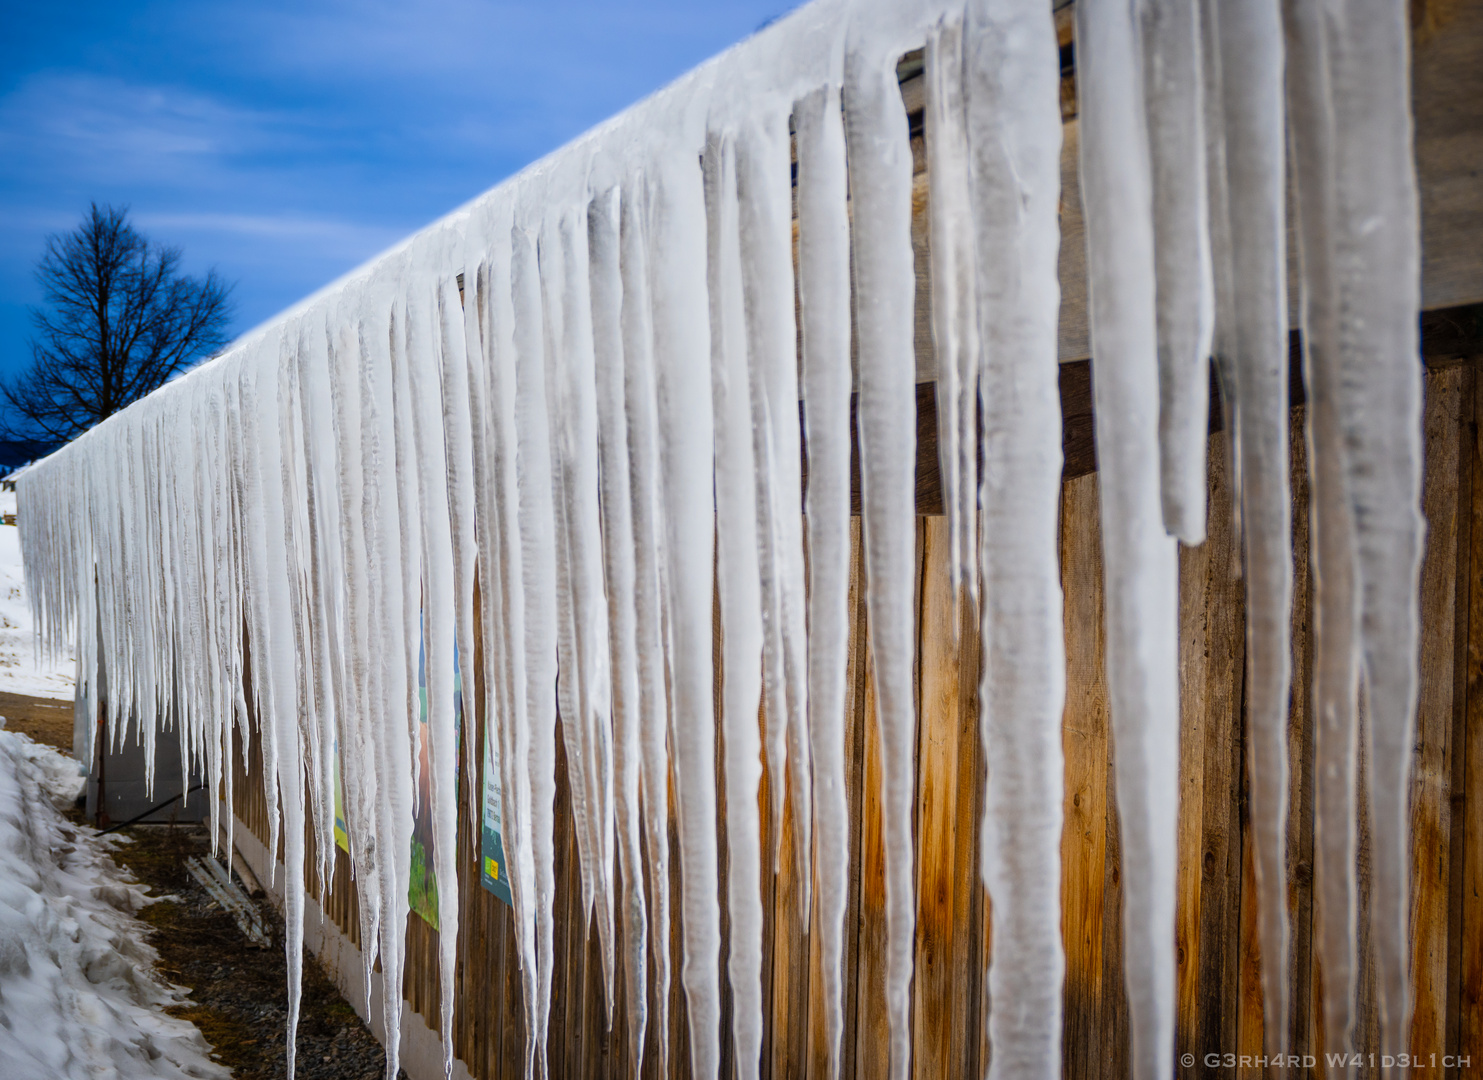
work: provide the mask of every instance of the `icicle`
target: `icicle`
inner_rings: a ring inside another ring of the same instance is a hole
[[[369,726],[354,719],[370,715],[369,676],[369,573],[365,530],[360,387],[358,380],[361,353],[357,339],[342,322],[342,330],[329,341],[329,389],[332,406],[331,416],[339,484],[340,555],[344,577],[344,644],[348,651],[344,682],[344,706],[337,718],[343,799],[352,869],[358,883],[359,925],[367,1012],[370,1006],[371,969],[378,950],[380,916],[379,869],[375,838],[379,787],[374,738]]]
[[[692,153],[677,149],[661,159],[653,182],[650,225],[656,257],[651,263],[654,356],[664,516],[676,787],[682,875],[684,963],[682,974],[688,1002],[692,1074],[699,1080],[715,1080],[720,1065],[720,1002],[719,973],[720,925],[716,822],[712,634],[714,507],[712,496],[713,426],[705,358],[709,352],[709,330],[705,290],[705,218],[700,166]]]
[[[845,708],[850,622],[848,603],[851,551],[850,524],[850,261],[844,136],[838,88],[829,86],[809,94],[795,105],[798,165],[799,288],[808,475],[806,510],[808,530],[810,585],[808,604],[809,721],[814,772],[815,850],[819,888],[816,932],[820,933],[829,1077],[837,1076],[843,1021],[843,947],[849,883],[849,814],[846,790]]]
[[[1287,1049],[1288,1004],[1286,891],[1287,723],[1290,696],[1292,559],[1288,440],[1284,133],[1281,24],[1276,0],[1220,6],[1216,30],[1221,60],[1234,324],[1230,360],[1235,373],[1234,402],[1246,590],[1248,751],[1252,783],[1251,820],[1255,858],[1264,1005],[1264,1047],[1270,1055]]]
[[[260,612],[265,648],[254,656],[256,681],[266,689],[259,697],[267,708],[261,725],[275,734],[277,786],[282,805],[285,888],[285,948],[288,969],[287,1076],[294,1077],[296,1034],[301,991],[303,943],[305,828],[302,771],[298,733],[295,661],[287,546],[278,389],[283,364],[279,341],[271,337],[244,373],[244,386],[251,385],[251,397],[243,401],[245,410],[256,411],[255,464],[261,493],[259,507],[263,520],[263,547],[254,554],[259,568]]]
[[[499,605],[505,666],[502,688],[502,790],[513,813],[502,808],[502,817],[511,823],[512,848],[508,858],[516,869],[511,876],[524,995],[526,1043],[525,1076],[534,1076],[538,1060],[544,1065],[545,1012],[540,987],[540,944],[537,922],[538,896],[537,856],[533,834],[532,738],[528,680],[524,548],[519,479],[517,411],[519,382],[515,340],[514,239],[507,215],[498,215],[491,229],[493,249],[489,262],[488,319],[490,431],[493,454],[492,498],[499,525]]]
[[[595,891],[595,839],[591,809],[590,765],[582,706],[581,667],[578,657],[575,599],[573,538],[569,519],[573,502],[569,454],[565,452],[564,421],[567,410],[564,362],[567,346],[568,319],[565,309],[565,263],[555,221],[547,221],[538,244],[545,336],[546,388],[553,497],[558,714],[567,762],[573,831],[577,844],[581,907],[580,922],[585,932],[590,923]]]
[[[984,330],[984,459],[981,558],[986,601],[981,608],[983,672],[980,690],[982,740],[991,773],[983,810],[981,872],[991,900],[994,952],[989,974],[990,1079],[1055,1080],[1061,1076],[1062,995],[1065,960],[1061,942],[1060,863],[1064,772],[1061,729],[1065,696],[1065,661],[1059,550],[1062,455],[1058,357],[1060,152],[1059,63],[1054,24],[1048,10],[1009,0],[978,0],[969,8],[966,66],[974,237],[977,249],[978,323]]]
[[[1173,1058],[1175,995],[1174,933],[1178,799],[1178,733],[1177,549],[1162,523],[1151,187],[1133,12],[1114,0],[1083,0],[1076,11],[1081,181],[1086,219],[1095,416],[1106,593],[1106,669],[1115,745],[1116,786],[1122,838],[1124,958],[1132,1040],[1131,1071],[1137,1080],[1168,1078]]]
[[[563,418],[559,438],[567,486],[566,521],[571,563],[574,641],[578,668],[579,730],[583,737],[594,896],[609,1023],[613,1002],[614,947],[613,920],[613,832],[614,824],[610,672],[608,662],[608,627],[602,563],[595,360],[589,276],[588,224],[584,213],[565,215],[559,227],[563,274],[564,347],[555,365],[563,383]]]
[[[316,673],[314,690],[321,754],[314,776],[328,820],[324,838],[318,839],[322,893],[327,893],[334,860],[334,792],[341,712],[345,703],[344,626],[340,585],[344,577],[338,505],[339,497],[332,424],[323,419],[333,413],[329,366],[328,341],[321,319],[310,319],[299,354],[300,424],[304,440],[304,456],[308,468],[307,503],[312,553],[310,585],[311,625]]]
[[[1314,721],[1316,944],[1323,975],[1322,1046],[1346,1059],[1352,1053],[1357,969],[1357,813],[1359,633],[1353,527],[1345,490],[1334,234],[1335,213],[1333,117],[1323,13],[1315,0],[1292,0],[1284,5],[1287,50],[1286,83],[1302,273],[1301,308],[1305,373],[1314,605],[1312,683]],[[1353,1065],[1345,1065],[1343,1075],[1352,1076]]]
[[[399,716],[412,764],[412,807],[414,820],[421,814],[420,749],[422,702],[419,681],[420,656],[425,647],[423,624],[423,599],[424,545],[421,527],[424,499],[417,455],[415,408],[410,384],[412,364],[420,364],[430,346],[426,338],[436,317],[430,309],[430,297],[404,280],[411,275],[403,265],[390,344],[391,384],[389,410],[391,416],[394,469],[389,490],[395,499],[401,573],[396,576],[401,588],[401,635],[392,639],[394,650],[386,655],[389,662],[400,665],[405,700]]]
[[[476,785],[479,749],[474,734],[474,585],[477,550],[475,523],[475,471],[478,466],[473,450],[468,332],[474,324],[465,313],[475,305],[472,295],[462,300],[453,273],[447,269],[438,291],[438,313],[440,318],[441,396],[443,446],[453,559],[457,667],[460,674],[460,695],[464,728],[458,737],[462,743],[463,776],[469,795],[466,803],[471,809],[481,804]],[[464,269],[466,293],[472,293],[473,265]]]
[[[894,70],[894,58],[851,50],[846,53],[844,99],[853,226],[859,367],[859,426],[867,603],[883,773],[881,807],[884,838],[887,921],[886,999],[890,1033],[890,1076],[902,1080],[910,1071],[909,987],[912,973],[915,915],[913,839],[915,712],[913,677],[913,629],[915,410],[913,339],[914,278],[910,237],[912,164],[906,116]]]
[[[652,311],[650,307],[647,194],[642,176],[621,203],[620,261],[623,292],[622,325],[629,462],[633,504],[633,542],[635,557],[636,652],[638,665],[643,811],[645,850],[649,870],[650,932],[654,970],[654,1030],[667,1034],[670,961],[667,705],[661,623],[664,539],[660,518],[659,444],[656,405]],[[668,1074],[668,1036],[657,1039],[659,1075]]]
[[[547,1075],[546,1039],[554,955],[554,837],[557,607],[553,481],[547,408],[540,282],[534,241],[519,225],[512,231],[512,291],[514,310],[515,407],[525,626],[526,705],[530,734],[528,766],[531,790],[529,832],[534,858],[533,902],[537,945],[536,1049],[541,1077]]]
[[[1408,982],[1409,796],[1418,690],[1419,584],[1425,524],[1420,512],[1422,467],[1422,366],[1419,353],[1420,232],[1410,102],[1410,49],[1406,7],[1394,0],[1352,0],[1341,9],[1327,9],[1335,123],[1336,245],[1346,490],[1355,527],[1366,701],[1366,739],[1372,829],[1370,911],[1382,1053],[1394,1056],[1405,1052],[1411,1019]]]
[[[774,862],[781,846],[783,797],[792,788],[795,860],[800,904],[806,922],[811,903],[812,801],[808,743],[805,585],[801,507],[802,497],[797,345],[794,310],[789,142],[785,113],[768,109],[764,118],[743,123],[736,144],[741,276],[745,291],[746,339],[751,376],[759,483],[757,492],[765,639],[764,663],[769,739],[768,760],[772,771]],[[786,732],[786,785],[780,744],[776,732]]]
[[[1168,532],[1189,546],[1204,543],[1206,524],[1206,451],[1208,442],[1209,362],[1214,320],[1214,298],[1207,205],[1208,196],[1198,6],[1191,0],[1154,0],[1142,9],[1143,68],[1153,193],[1157,316],[1161,399],[1159,420],[1163,518]]]
[[[437,321],[408,340],[420,348],[406,357],[415,435],[415,461],[418,478],[423,555],[421,589],[428,733],[430,746],[433,858],[438,917],[440,992],[440,1026],[445,1074],[451,1075],[453,1056],[453,1010],[459,927],[457,835],[458,732],[455,725],[455,654],[459,617],[464,613],[457,560],[472,552],[456,551],[449,492],[456,482],[448,470],[443,420],[445,415],[440,375],[465,363],[463,357],[445,355],[463,341],[457,314],[449,308],[457,303],[456,288],[447,275],[438,280],[424,310]]]
[[[735,144],[730,138],[712,134],[704,156],[708,233],[712,395],[715,427],[716,568],[722,625],[722,701],[730,942],[728,970],[733,1002],[733,1042],[738,1080],[758,1077],[763,1033],[762,952],[762,869],[758,793],[762,772],[757,714],[761,698],[763,614],[758,555],[758,472],[754,460],[752,408],[739,230]]]
[[[926,50],[927,120],[925,127],[930,195],[928,202],[932,281],[932,327],[937,366],[939,433],[943,497],[951,540],[950,577],[955,604],[963,586],[974,601],[978,594],[977,568],[979,327],[975,309],[975,272],[972,236],[966,225],[972,218],[973,205],[968,185],[968,147],[964,111],[963,22],[957,20],[940,22],[929,33]]]
[[[594,199],[589,208],[590,289],[595,355],[595,379],[600,467],[604,568],[606,573],[612,694],[613,786],[618,862],[623,884],[620,906],[630,1070],[632,1076],[640,1075],[647,1024],[646,940],[640,796],[641,730],[639,681],[636,648],[635,566],[627,420],[623,406],[625,359],[621,319],[625,300],[620,259],[620,192],[613,188]]]
[[[377,799],[374,808],[376,823],[379,952],[382,965],[382,1014],[386,1037],[388,1080],[395,1076],[400,1050],[400,1022],[403,1000],[399,992],[405,969],[405,930],[409,909],[410,853],[413,823],[414,769],[406,713],[409,647],[405,613],[405,578],[411,576],[403,549],[403,534],[398,494],[394,350],[401,348],[407,315],[404,307],[393,308],[387,285],[368,290],[362,315],[360,372],[364,515],[366,523],[367,575],[370,585],[370,631],[367,686],[376,757]]]

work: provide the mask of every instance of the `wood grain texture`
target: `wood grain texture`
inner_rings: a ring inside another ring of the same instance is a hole
[[[1087,523],[1096,520],[1099,497],[1095,473],[1063,483],[1061,506],[1061,559],[1065,609],[1064,619],[1067,660],[1067,697],[1063,725],[1063,749],[1066,770],[1062,854],[1062,934],[1067,959],[1063,1030],[1063,1072],[1067,1080],[1096,1080],[1105,1070],[1104,975],[1104,889],[1108,860],[1109,708],[1104,675],[1105,636],[1103,575],[1098,532]]]

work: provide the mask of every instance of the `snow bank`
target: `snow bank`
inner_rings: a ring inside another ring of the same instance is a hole
[[[193,1025],[162,1011],[184,1000],[184,991],[161,981],[151,970],[158,954],[144,941],[149,928],[133,916],[148,900],[109,856],[110,842],[61,818],[56,804],[73,800],[82,785],[74,761],[17,733],[0,731],[0,1061],[9,1080],[60,1080],[64,1078],[227,1078],[230,1072],[209,1060],[207,1043]]]

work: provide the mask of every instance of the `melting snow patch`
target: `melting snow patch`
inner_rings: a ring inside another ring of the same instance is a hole
[[[144,941],[149,928],[133,914],[149,900],[108,855],[110,842],[64,820],[56,805],[74,800],[82,784],[73,761],[19,734],[0,731],[0,1057],[11,1080],[53,1080],[57,1078],[228,1078],[229,1071],[209,1060],[209,1047],[194,1025],[164,1013],[164,1008],[184,1001],[185,991],[161,981],[152,969],[158,954]]]

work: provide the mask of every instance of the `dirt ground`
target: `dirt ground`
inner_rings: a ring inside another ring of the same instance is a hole
[[[191,990],[191,1003],[172,1010],[195,1023],[214,1048],[216,1059],[231,1068],[237,1080],[275,1080],[285,1077],[286,962],[283,950],[283,926],[275,908],[262,895],[254,898],[274,941],[271,949],[255,948],[186,870],[183,862],[188,855],[206,855],[210,835],[204,826],[136,826],[122,831],[133,841],[115,848],[114,857],[162,899],[143,909],[139,916],[156,928],[150,942],[161,955],[159,969],[166,979]],[[297,1076],[306,1080],[380,1080],[385,1071],[385,1052],[306,949],[297,1054]]]
[[[72,702],[33,697],[0,691],[0,716],[4,717],[6,730],[22,732],[35,741],[54,747],[69,755],[73,749],[73,723],[74,711]]]

